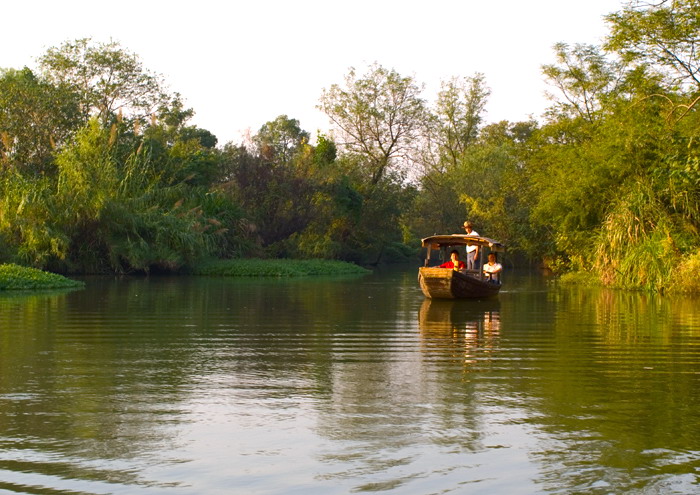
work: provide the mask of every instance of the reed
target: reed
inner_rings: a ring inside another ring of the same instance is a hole
[[[654,186],[653,181],[638,180],[628,189],[622,192],[606,217],[598,237],[593,266],[603,282],[609,286],[636,289],[646,289],[661,292],[670,290],[683,291],[693,290],[690,275],[682,280],[676,276],[679,267],[685,265],[689,271],[695,264],[687,261],[689,248],[697,244],[696,236],[687,227],[683,212],[677,210],[664,196],[665,190]]]

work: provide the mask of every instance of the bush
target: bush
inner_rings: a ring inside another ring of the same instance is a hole
[[[600,286],[603,284],[598,277],[593,273],[588,271],[573,271],[562,274],[558,281],[565,285],[573,285],[589,287]]]
[[[679,265],[677,271],[673,274],[674,283],[671,287],[671,291],[698,293],[700,293],[700,250],[684,259]]]

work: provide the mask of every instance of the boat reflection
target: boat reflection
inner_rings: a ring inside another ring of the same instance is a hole
[[[487,360],[493,352],[497,349],[501,331],[500,304],[498,300],[444,300],[426,299],[421,306],[419,313],[419,325],[423,349],[430,356],[441,359],[452,358],[469,365],[473,365],[480,361]]]

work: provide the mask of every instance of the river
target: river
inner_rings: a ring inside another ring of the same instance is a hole
[[[0,493],[62,494],[346,494],[350,493],[435,494],[538,494],[700,493],[700,299],[689,297],[665,297],[645,293],[562,287],[537,275],[507,273],[503,291],[493,301],[427,301],[418,288],[415,268],[396,267],[357,277],[254,280],[203,277],[85,278],[86,290],[39,293],[0,293]]]

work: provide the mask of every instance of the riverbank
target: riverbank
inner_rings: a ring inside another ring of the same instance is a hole
[[[13,264],[2,264],[0,267],[0,291],[7,290],[38,290],[64,288],[81,288],[86,285],[82,282],[73,280],[57,274]]]
[[[228,276],[235,277],[284,277],[338,275],[363,274],[371,273],[371,271],[352,263],[334,260],[327,260],[315,259],[309,260],[287,259],[232,259],[211,261],[197,266],[190,270],[190,274],[199,275]]]

